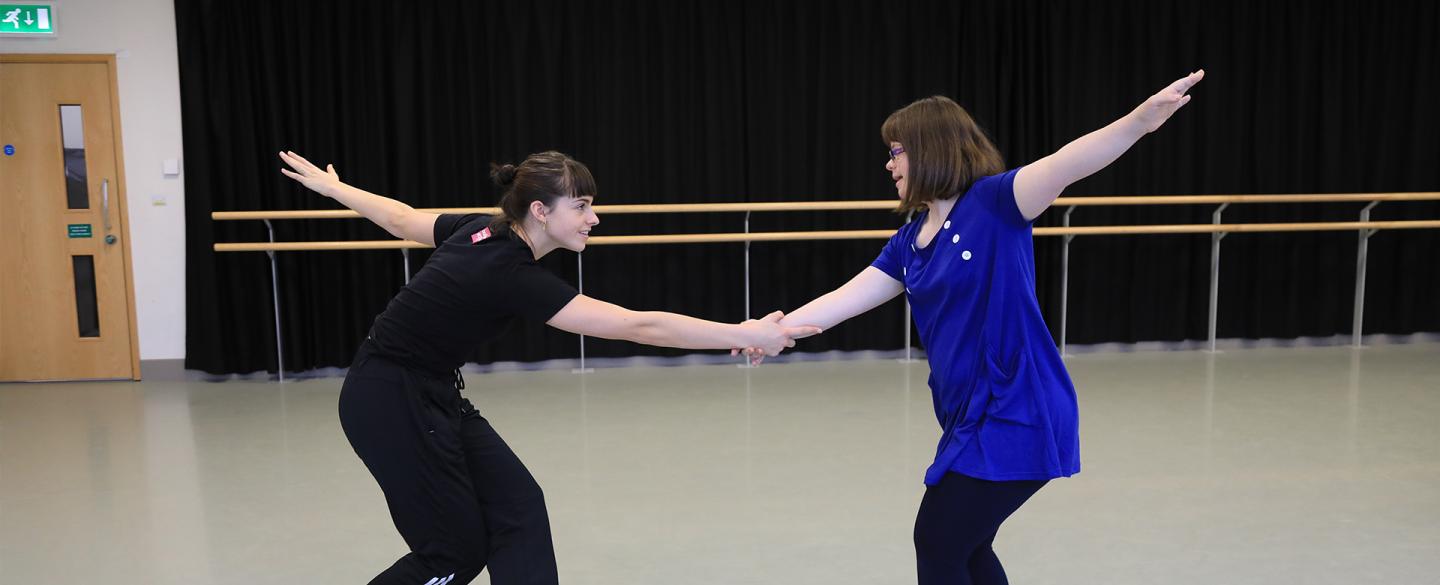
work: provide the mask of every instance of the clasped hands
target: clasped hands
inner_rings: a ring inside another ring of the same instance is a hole
[[[807,337],[821,333],[822,329],[816,326],[785,326],[780,323],[785,316],[782,311],[775,311],[760,319],[753,319],[745,321],[740,324],[751,336],[750,345],[742,348],[731,348],[731,356],[743,354],[749,359],[752,366],[758,366],[765,357],[778,355],[786,348],[793,347],[796,339]]]

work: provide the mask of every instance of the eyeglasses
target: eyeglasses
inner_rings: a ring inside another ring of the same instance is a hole
[[[889,152],[892,161],[898,158],[899,155],[905,153],[903,146],[897,146],[890,149]]]

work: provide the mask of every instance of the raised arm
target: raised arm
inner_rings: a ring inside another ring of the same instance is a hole
[[[1204,71],[1200,70],[1176,81],[1152,96],[1127,115],[1108,125],[1071,142],[1056,152],[1024,167],[1017,173],[1014,182],[1014,190],[1017,206],[1026,220],[1033,220],[1046,210],[1067,186],[1108,166],[1143,136],[1157,129],[1192,98],[1186,93],[1204,77]]]
[[[323,171],[296,153],[287,151],[278,153],[280,157],[292,170],[282,168],[281,172],[311,190],[333,199],[360,214],[396,237],[434,246],[434,225],[438,215],[433,213],[421,212],[402,202],[368,192],[343,183],[331,164]]]
[[[782,326],[778,323],[783,315],[778,311],[760,320],[754,320],[739,324],[727,324],[704,320],[673,313],[653,311],[635,311],[583,295],[578,295],[547,322],[550,326],[573,333],[610,339],[620,339],[650,345],[688,349],[729,349],[737,347],[754,347],[763,349],[766,355],[778,355],[783,349],[794,345],[794,339],[819,333],[821,328],[806,326]]]

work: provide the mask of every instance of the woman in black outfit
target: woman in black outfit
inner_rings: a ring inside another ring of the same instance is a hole
[[[552,584],[558,581],[549,524],[541,489],[527,469],[486,420],[458,391],[464,386],[458,370],[474,349],[499,337],[512,321],[523,317],[577,334],[694,350],[759,347],[773,356],[799,338],[820,332],[816,327],[780,327],[780,312],[734,326],[665,312],[639,312],[587,297],[536,262],[560,247],[580,253],[598,219],[592,207],[597,185],[585,165],[559,152],[533,154],[519,165],[492,166],[492,178],[503,190],[499,217],[424,213],[396,200],[372,194],[341,182],[332,165],[322,170],[293,152],[280,152],[285,175],[359,213],[397,237],[437,246],[429,260],[378,316],[348,372],[340,397],[340,418],[346,437],[383,489],[394,522],[411,550],[373,580],[373,584],[444,585],[468,583],[488,565],[492,584]]]

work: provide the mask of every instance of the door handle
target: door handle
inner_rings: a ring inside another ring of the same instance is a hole
[[[102,182],[102,209],[103,223],[105,230],[107,233],[111,231],[111,222],[109,212],[109,202],[108,179],[104,179]]]
[[[118,240],[115,236],[110,234],[112,227],[110,216],[109,203],[109,198],[108,179],[102,179],[102,207],[103,223],[106,234],[104,240],[107,245],[113,245]]]

